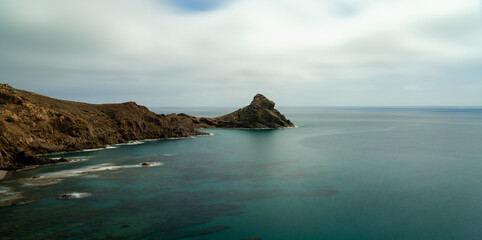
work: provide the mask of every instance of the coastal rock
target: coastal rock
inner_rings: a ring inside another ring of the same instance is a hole
[[[141,163],[142,168],[143,167],[146,167],[157,166],[161,164],[160,162],[145,162]]]
[[[0,169],[10,171],[20,169],[30,165],[37,165],[52,164],[65,161],[39,157],[37,154],[70,151],[103,147],[110,144],[124,143],[135,140],[186,137],[206,134],[196,130],[191,122],[174,114],[168,115],[159,115],[150,111],[145,107],[132,102],[117,104],[91,104],[60,100],[47,97],[14,88],[5,84],[0,84]]]
[[[75,199],[87,197],[91,196],[93,194],[87,193],[67,193],[60,195],[60,197],[58,198],[65,200],[71,199]]]
[[[7,177],[8,172],[4,170],[0,170],[0,181]]]
[[[294,127],[295,125],[277,110],[274,107],[275,103],[264,96],[260,94],[257,94],[249,105],[234,112],[226,115],[214,118],[203,118],[195,117],[184,114],[179,114],[179,116],[190,119],[196,128],[230,128],[253,129],[272,129]]]

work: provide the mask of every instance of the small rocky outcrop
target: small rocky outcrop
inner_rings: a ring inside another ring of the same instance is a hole
[[[214,118],[203,118],[195,117],[184,114],[179,114],[179,117],[190,118],[196,128],[230,128],[253,129],[272,129],[294,127],[294,124],[278,111],[274,107],[275,103],[264,96],[260,94],[257,94],[249,105],[234,112],[226,115]]]
[[[161,163],[159,162],[145,162],[141,163],[141,166],[144,167],[149,167],[161,165]]]
[[[66,194],[61,194],[59,197],[59,198],[64,200],[75,199],[83,198],[88,197],[92,195],[91,193],[64,193]]]

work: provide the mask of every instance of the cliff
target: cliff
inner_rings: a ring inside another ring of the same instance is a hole
[[[89,104],[55,99],[13,88],[5,84],[0,84],[0,170],[15,170],[30,165],[36,165],[56,163],[56,160],[38,157],[37,154],[71,151],[93,148],[99,148],[109,144],[123,143],[135,140],[183,137],[208,134],[195,130],[199,128],[279,128],[292,127],[295,126],[274,108],[274,102],[259,94],[255,96],[251,104],[232,113],[216,118],[200,118],[182,114],[156,114],[150,111],[145,107],[132,102],[117,104]]]
[[[294,127],[294,124],[278,111],[274,107],[275,103],[264,96],[260,94],[257,94],[249,105],[234,112],[220,117],[212,118],[195,117],[183,114],[179,114],[180,117],[186,118],[191,120],[196,128],[231,128],[254,129],[272,129]]]
[[[134,140],[162,138],[183,137],[206,134],[196,130],[191,122],[174,114],[166,115],[158,115],[150,111],[145,106],[140,106],[133,102],[129,102],[118,104],[91,104],[67,101],[50,98],[29,92],[15,89],[5,84],[0,84],[0,169],[13,170],[29,165],[35,165],[53,163],[55,160],[37,157],[37,154],[67,151],[72,151],[91,148],[98,148],[110,144],[122,143]]]

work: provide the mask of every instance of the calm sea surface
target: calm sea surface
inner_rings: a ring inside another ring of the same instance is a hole
[[[299,127],[279,130],[230,130],[214,129],[202,130],[215,135],[195,138],[151,141],[138,144],[113,146],[108,149],[49,156],[79,159],[79,162],[37,168],[16,173],[0,184],[0,192],[21,195],[23,201],[35,200],[27,205],[0,207],[0,239],[114,239],[183,239],[240,240],[254,235],[264,240],[315,239],[482,239],[482,108],[280,108],[282,112]],[[213,108],[193,109],[160,109],[154,109],[157,113],[182,112],[199,116],[219,116],[236,109]],[[58,199],[61,194],[72,192],[93,194],[84,198],[66,200]],[[159,162],[158,166],[138,167],[142,162]]]

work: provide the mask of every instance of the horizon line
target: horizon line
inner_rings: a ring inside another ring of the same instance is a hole
[[[292,108],[296,107],[296,108],[300,107],[307,108],[482,108],[482,105],[422,105],[418,106],[408,105],[367,105],[363,106],[351,105],[301,105],[285,106],[281,105],[274,108]],[[145,106],[148,108],[241,108],[245,106]]]

